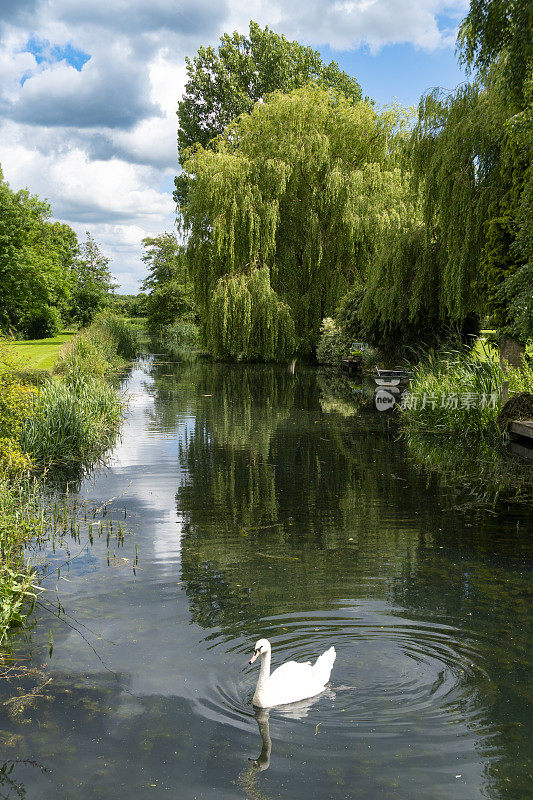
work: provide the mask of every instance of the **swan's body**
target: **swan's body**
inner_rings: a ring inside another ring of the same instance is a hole
[[[323,691],[329,679],[336,656],[334,646],[317,658],[316,663],[289,661],[279,667],[270,675],[271,649],[270,643],[265,639],[261,639],[256,644],[250,664],[254,662],[259,655],[261,656],[261,666],[258,682],[253,698],[253,704],[258,707],[265,708],[293,703],[308,698],[313,697]]]

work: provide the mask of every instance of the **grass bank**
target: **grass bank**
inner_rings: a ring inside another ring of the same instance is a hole
[[[62,333],[52,338],[48,338],[36,340],[18,340],[10,342],[9,346],[13,351],[14,357],[27,369],[45,370],[51,372],[54,368],[61,348],[71,339],[74,334],[74,330],[64,330]]]
[[[41,537],[50,525],[46,511],[46,491],[41,477],[43,468],[74,463],[87,468],[101,458],[117,438],[122,420],[125,401],[110,381],[137,352],[136,332],[124,320],[113,315],[105,315],[88,328],[65,341],[57,356],[54,375],[45,380],[32,380],[32,376],[17,359],[12,344],[0,344],[0,643],[4,640],[9,626],[22,623],[22,609],[36,591],[31,585],[31,575],[24,565],[23,549],[27,541]]]

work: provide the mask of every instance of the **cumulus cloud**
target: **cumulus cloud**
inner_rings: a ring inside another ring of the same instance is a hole
[[[172,228],[174,208],[170,190],[177,165],[175,110],[186,80],[184,57],[193,55],[200,44],[216,44],[223,31],[247,31],[250,18],[317,48],[326,44],[336,50],[367,46],[373,53],[386,44],[407,42],[430,51],[451,44],[457,20],[465,14],[467,0],[353,0],[246,0],[91,0],[90,4],[67,0],[0,0],[0,162],[6,177],[16,189],[25,186],[50,200],[56,217],[71,224],[82,235],[87,227],[102,244],[124,289],[136,292],[141,275],[140,246],[142,238]]]
[[[80,127],[131,128],[137,121],[158,113],[159,109],[150,99],[150,86],[146,68],[129,60],[119,47],[115,47],[96,61],[91,60],[79,71],[64,60],[58,63],[50,64],[48,68],[27,78],[21,86],[17,100],[6,109],[7,115],[20,122],[48,126]]]

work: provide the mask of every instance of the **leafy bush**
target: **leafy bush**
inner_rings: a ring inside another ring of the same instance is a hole
[[[324,364],[333,364],[340,365],[342,357],[345,353],[347,349],[346,340],[345,336],[332,318],[327,317],[323,319],[320,331],[320,337],[316,352],[316,356],[319,363]]]
[[[24,337],[31,340],[36,339],[50,338],[55,336],[60,333],[62,326],[62,320],[59,310],[55,307],[45,306],[25,321],[23,328]]]
[[[159,338],[167,344],[173,346],[194,348],[199,346],[199,329],[197,325],[192,322],[181,320],[173,324],[162,329]]]

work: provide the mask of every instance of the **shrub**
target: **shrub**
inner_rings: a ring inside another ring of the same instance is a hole
[[[320,331],[320,337],[316,352],[316,356],[319,363],[324,364],[333,364],[340,365],[342,357],[347,348],[345,336],[332,318],[327,317],[323,319]]]
[[[56,336],[61,331],[62,325],[61,316],[59,310],[55,307],[46,306],[25,321],[23,327],[24,337],[28,339],[42,339]]]

